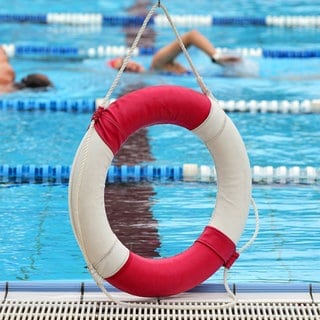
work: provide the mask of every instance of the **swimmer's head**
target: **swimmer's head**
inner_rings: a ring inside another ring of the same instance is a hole
[[[145,71],[144,67],[138,63],[134,61],[130,60],[127,64],[125,69],[123,70],[126,72],[131,72],[140,73]],[[124,59],[120,57],[118,57],[108,61],[108,65],[114,69],[115,69],[119,70],[121,68]]]
[[[53,85],[47,76],[46,76],[42,74],[30,74],[26,76],[19,82],[14,84],[18,89],[31,88],[33,89],[38,88],[42,89],[45,88],[52,87]]]

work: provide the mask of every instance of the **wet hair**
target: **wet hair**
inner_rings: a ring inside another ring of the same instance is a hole
[[[21,79],[21,81],[17,83],[15,83],[15,87],[19,89],[30,88],[47,88],[53,86],[51,82],[45,75],[41,74],[30,74]]]

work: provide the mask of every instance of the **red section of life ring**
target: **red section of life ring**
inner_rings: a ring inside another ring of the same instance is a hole
[[[92,117],[96,120],[95,125],[95,129],[104,142],[108,145],[114,154],[118,151],[124,141],[134,132],[143,127],[158,124],[175,124],[186,128],[192,130],[200,125],[207,117],[210,111],[211,101],[204,95],[195,91],[181,87],[175,86],[158,86],[153,87],[148,87],[128,94],[118,99],[106,109],[100,107]]]
[[[161,259],[147,259],[130,252],[129,258],[124,266],[113,276],[105,279],[114,286],[122,290],[135,295],[151,297],[168,296],[180,293],[190,289],[204,281],[218,270],[222,266],[230,267],[239,255],[235,250],[235,244],[225,235],[215,228],[207,226],[199,238],[195,241],[193,245],[185,251],[175,256]]]

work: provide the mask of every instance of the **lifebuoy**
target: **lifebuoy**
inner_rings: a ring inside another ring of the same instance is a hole
[[[117,288],[134,295],[148,297],[169,296],[189,290],[207,279],[223,265],[229,268],[238,256],[236,246],[245,226],[248,214],[251,196],[251,178],[249,161],[245,147],[240,135],[230,119],[214,100],[196,91],[177,86],[154,86],[135,91],[118,99],[105,109],[100,107],[93,115],[94,125],[90,126],[79,147],[73,163],[69,188],[69,203],[72,225],[80,247],[88,264],[102,277]],[[104,193],[106,174],[114,156],[129,136],[140,128],[157,124],[174,124],[189,129],[203,140],[213,157],[217,173],[218,190],[215,207],[210,221],[194,244],[185,251],[173,257],[157,259],[149,259],[137,255],[124,246],[112,231],[105,214]]]

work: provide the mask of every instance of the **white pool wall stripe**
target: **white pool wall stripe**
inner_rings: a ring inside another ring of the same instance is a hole
[[[92,280],[47,280],[25,281],[0,281],[0,295],[1,301],[42,301],[42,302],[51,300],[60,301],[66,300],[70,302],[75,300],[80,301],[86,297],[92,301],[101,299],[102,292]],[[254,284],[244,283],[232,283],[231,286],[241,300],[253,300],[260,299],[267,302],[279,300],[283,302],[283,299],[293,302],[299,299],[312,302],[319,301],[319,284],[315,283],[258,283]],[[178,297],[176,299],[189,299],[198,297],[206,297],[209,293],[218,299],[220,293],[225,299],[225,289],[222,283],[211,283],[207,282],[200,285]],[[105,288],[111,293],[124,295],[127,299],[130,296],[122,292],[107,283],[104,283]]]

